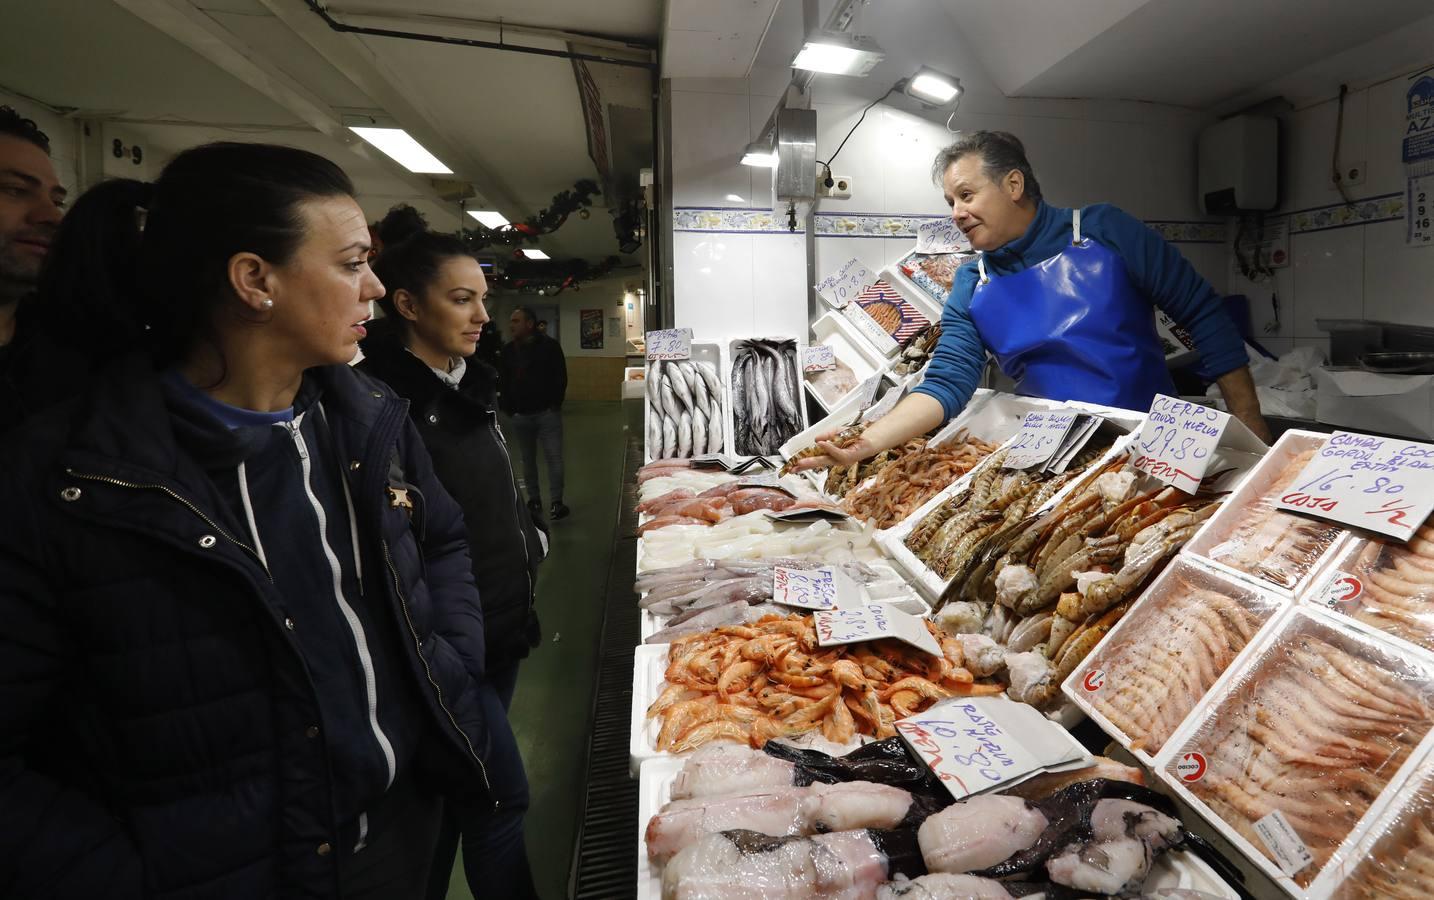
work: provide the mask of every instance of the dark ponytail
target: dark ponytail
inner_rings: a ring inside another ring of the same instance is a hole
[[[164,366],[181,359],[198,341],[213,340],[214,316],[230,293],[227,264],[236,253],[251,252],[278,266],[290,260],[305,238],[306,225],[301,207],[308,200],[354,195],[353,183],[335,163],[308,151],[275,145],[222,142],[186,149],[167,164],[153,186],[126,181],[101,183],[81,197],[60,226],[55,247],[66,246],[63,256],[49,260],[51,294],[41,298],[49,317],[89,328],[74,312],[94,307],[87,297],[100,298],[124,320],[117,331],[131,337],[142,332],[157,365]]]
[[[411,206],[402,204],[391,209],[374,230],[384,247],[373,262],[373,270],[388,292],[379,302],[384,314],[399,328],[406,328],[406,321],[397,311],[392,296],[402,288],[421,300],[437,280],[443,265],[451,258],[474,255],[457,235],[429,232],[424,216]]]
[[[146,322],[133,289],[138,280],[142,221],[153,197],[154,185],[131,179],[114,179],[97,184],[78,198],[67,212],[47,254],[30,320],[60,345],[70,347],[96,363],[137,347],[143,338]]]

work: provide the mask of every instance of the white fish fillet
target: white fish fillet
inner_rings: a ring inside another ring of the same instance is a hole
[[[1049,823],[1042,813],[1019,798],[999,795],[980,795],[958,803],[928,818],[918,829],[918,839],[927,868],[933,872],[965,873],[984,869],[1002,862],[1033,845]]]

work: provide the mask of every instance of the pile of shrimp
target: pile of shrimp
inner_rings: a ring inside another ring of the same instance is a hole
[[[998,445],[968,436],[963,432],[939,447],[927,446],[924,441],[908,442],[907,452],[887,465],[868,483],[846,495],[841,506],[857,519],[874,520],[878,529],[889,528],[903,520],[937,494],[978,465],[984,459],[996,450]]]
[[[664,691],[647,709],[647,718],[662,720],[655,749],[679,754],[717,740],[740,742],[760,749],[770,739],[792,737],[818,730],[827,740],[840,744],[851,743],[859,733],[880,739],[895,736],[894,723],[948,697],[993,695],[1003,690],[1000,684],[978,683],[964,664],[960,643],[927,623],[944,652],[939,658],[892,639],[820,648],[811,615],[769,615],[749,625],[723,627],[672,641]]]

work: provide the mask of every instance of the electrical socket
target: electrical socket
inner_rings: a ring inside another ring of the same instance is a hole
[[[827,175],[824,169],[817,177],[816,193],[818,197],[824,198],[845,200],[851,198],[852,177],[843,175]],[[828,186],[828,179],[832,182]]]
[[[1366,164],[1362,161],[1355,162],[1346,164],[1342,173],[1342,181],[1345,185],[1356,186],[1364,183],[1366,176]]]

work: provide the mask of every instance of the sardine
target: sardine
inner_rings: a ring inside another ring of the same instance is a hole
[[[701,456],[708,452],[707,448],[708,442],[708,424],[705,412],[700,405],[692,413],[691,429],[692,433],[692,444],[691,451],[693,456]]]
[[[677,427],[677,457],[682,458],[690,457],[692,450],[692,414],[684,410],[679,417]]]
[[[679,412],[693,409],[695,405],[691,390],[690,383],[683,371],[684,363],[675,363],[667,367],[667,380],[670,384],[673,391],[682,408]]]
[[[677,448],[677,428],[674,419],[664,416],[662,420],[663,449],[662,458],[674,458]]]

